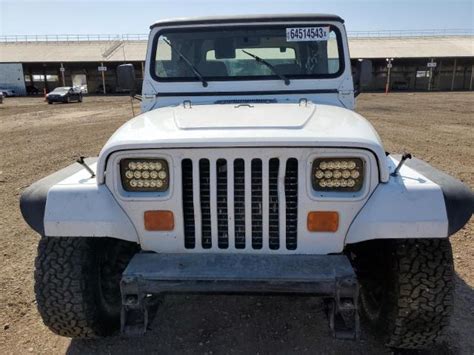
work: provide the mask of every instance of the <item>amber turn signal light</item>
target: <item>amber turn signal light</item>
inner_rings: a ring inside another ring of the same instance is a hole
[[[174,229],[174,214],[170,211],[145,211],[144,218],[145,229],[148,231],[170,231]]]
[[[307,227],[309,231],[314,232],[336,232],[338,229],[339,220],[339,216],[338,212],[332,211],[313,211],[308,213],[307,223]]]

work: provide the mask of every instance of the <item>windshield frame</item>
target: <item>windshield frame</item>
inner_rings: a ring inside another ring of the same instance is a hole
[[[332,23],[311,22],[297,23],[292,22],[290,23],[272,24],[266,23],[251,25],[243,25],[239,24],[220,26],[213,25],[209,26],[200,26],[196,27],[192,26],[180,27],[164,27],[155,33],[152,42],[149,70],[149,74],[155,81],[164,83],[169,82],[175,83],[178,82],[187,82],[185,83],[199,82],[199,79],[195,77],[159,77],[156,72],[156,53],[158,45],[158,41],[161,35],[169,33],[186,32],[200,32],[225,30],[254,29],[283,29],[289,26],[294,27],[329,26],[332,31],[334,31],[338,48],[339,70],[335,73],[307,75],[309,74],[293,74],[295,75],[284,74],[289,79],[298,80],[333,79],[341,77],[344,73],[346,68],[343,38],[340,29]],[[222,82],[245,81],[271,80],[276,81],[282,80],[276,75],[255,75],[253,76],[240,76],[236,77],[228,76],[216,76],[212,77],[208,76],[202,76],[207,82],[215,81]]]

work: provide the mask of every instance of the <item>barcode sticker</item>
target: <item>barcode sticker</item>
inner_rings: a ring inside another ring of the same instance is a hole
[[[330,33],[329,27],[306,27],[302,28],[286,28],[286,32],[287,42],[308,41],[327,41],[329,36],[329,31]]]

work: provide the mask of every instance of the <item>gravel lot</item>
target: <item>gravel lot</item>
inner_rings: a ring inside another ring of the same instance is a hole
[[[33,287],[33,266],[38,237],[23,221],[18,206],[19,195],[24,188],[36,180],[69,164],[79,155],[96,156],[109,136],[131,116],[130,101],[125,97],[86,97],[82,104],[48,105],[40,98],[7,98],[0,107],[0,297],[0,354],[37,353],[165,353],[276,353],[373,354],[389,353],[370,333],[364,331],[360,343],[333,340],[330,336],[321,301],[312,297],[208,296],[169,296],[157,315],[152,330],[145,337],[128,339],[120,337],[90,341],[72,340],[54,335],[42,323],[36,309]],[[365,94],[358,97],[357,110],[373,123],[383,140],[387,151],[396,152],[408,151],[459,178],[474,188],[474,93],[405,94]],[[457,276],[454,317],[445,341],[431,353],[474,354],[474,338],[472,334],[474,323],[474,249],[471,239],[474,228],[474,219],[452,238]]]

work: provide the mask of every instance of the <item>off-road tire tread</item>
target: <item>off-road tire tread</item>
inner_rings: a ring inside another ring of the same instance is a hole
[[[87,238],[53,238],[43,237],[40,241],[38,247],[38,253],[35,263],[35,291],[38,309],[45,325],[58,335],[76,338],[93,338],[106,335],[110,332],[105,321],[101,319],[96,300],[97,290],[97,283],[95,275],[97,275],[96,250],[94,246],[94,240]]]
[[[390,262],[388,270],[389,291],[376,327],[385,334],[385,344],[389,347],[400,349],[426,349],[442,339],[443,330],[449,323],[453,308],[454,277],[454,271],[451,244],[448,239],[406,239],[408,240],[390,241],[386,257]]]

